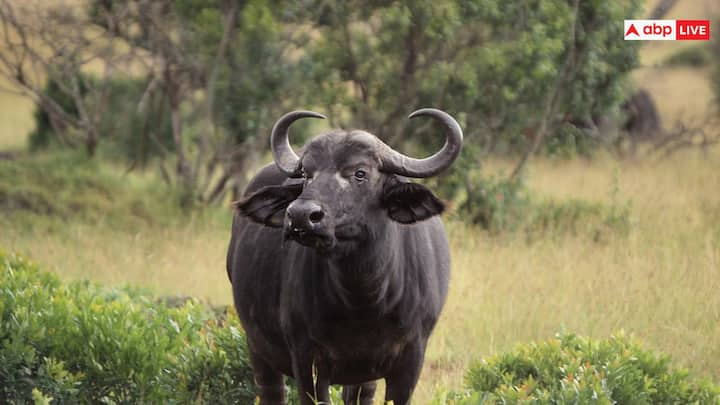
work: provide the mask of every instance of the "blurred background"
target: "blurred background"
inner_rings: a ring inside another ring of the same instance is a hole
[[[372,1],[160,0],[0,0],[0,249],[23,254],[66,280],[86,279],[112,286],[135,285],[165,296],[192,296],[216,306],[232,303],[224,263],[232,214],[230,204],[269,157],[269,129],[285,111],[308,108],[329,116],[327,121],[294,125],[292,139],[298,145],[328,127],[365,128],[407,155],[426,156],[442,145],[441,127],[405,118],[413,110],[431,105],[455,115],[466,133],[464,151],[452,170],[426,182],[451,206],[445,218],[452,244],[454,264],[449,302],[431,342],[418,393],[419,403],[427,403],[439,387],[458,388],[471,361],[565,330],[600,338],[624,329],[699,376],[720,380],[720,110],[720,41],[717,36],[720,5],[716,0],[619,0],[606,2],[577,0]],[[711,19],[711,41],[623,41],[623,19]]]

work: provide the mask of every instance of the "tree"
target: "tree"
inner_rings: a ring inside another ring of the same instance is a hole
[[[317,10],[309,17],[321,34],[309,46],[305,62],[314,85],[315,101],[326,108],[341,125],[366,127],[393,144],[407,140],[408,130],[405,115],[416,108],[432,105],[452,112],[462,120],[468,142],[480,146],[473,149],[480,154],[525,150],[533,153],[542,146],[545,131],[551,134],[559,123],[574,120],[592,122],[592,117],[617,107],[622,100],[624,79],[638,61],[635,45],[622,40],[622,20],[637,9],[638,1],[607,2],[564,0],[536,0],[517,2],[494,0],[459,1],[455,0],[402,2],[317,1],[304,9]],[[416,128],[413,135],[424,142],[426,128]],[[343,107],[350,109],[350,115],[342,115]]]
[[[100,138],[99,127],[107,100],[107,84],[114,71],[125,66],[127,55],[115,52],[113,38],[105,33],[89,30],[90,25],[85,15],[62,4],[47,4],[36,1],[18,3],[7,0],[0,0],[0,46],[4,50],[0,54],[0,75],[18,87],[22,93],[32,98],[47,116],[47,121],[60,141],[71,146],[83,144],[90,156],[94,155]],[[99,78],[91,81],[82,71],[92,64],[101,66]]]
[[[90,3],[90,13],[105,30],[141,52],[135,52],[146,66],[147,84],[145,95],[160,94],[168,103],[171,117],[174,148],[172,156],[175,162],[174,178],[182,190],[184,205],[199,201],[208,203],[220,200],[230,183],[236,191],[243,181],[236,183],[234,179],[241,179],[259,150],[257,134],[266,129],[283,99],[280,95],[289,88],[288,65],[284,52],[287,41],[283,41],[283,28],[276,20],[276,14],[267,1],[241,1],[225,0],[203,1],[194,0],[130,1],[96,0]],[[103,23],[112,20],[112,25]]]

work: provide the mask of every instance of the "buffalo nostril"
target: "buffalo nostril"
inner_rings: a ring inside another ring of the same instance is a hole
[[[323,218],[324,217],[324,213],[321,211],[314,211],[309,215],[309,219],[312,223],[316,223],[320,222]]]

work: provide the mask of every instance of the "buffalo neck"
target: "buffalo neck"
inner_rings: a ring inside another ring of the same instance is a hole
[[[396,223],[386,223],[380,228],[372,230],[371,236],[350,253],[340,257],[326,258],[327,270],[324,274],[324,284],[328,286],[327,293],[348,313],[366,312],[370,315],[375,314],[382,314],[392,310],[402,295],[404,275],[399,264],[402,260],[403,250],[398,248],[402,242],[400,232]]]

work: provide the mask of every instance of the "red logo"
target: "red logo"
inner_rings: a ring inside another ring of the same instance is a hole
[[[626,19],[624,22],[624,40],[710,40],[710,20],[630,20]]]
[[[676,20],[676,40],[710,40],[710,20]]]
[[[631,34],[633,34],[639,37],[639,34],[634,24],[630,24],[630,26],[626,33],[625,34],[626,37]]]

